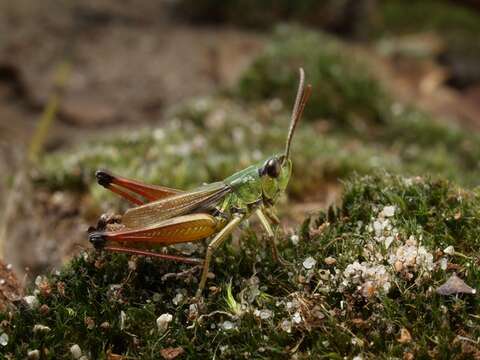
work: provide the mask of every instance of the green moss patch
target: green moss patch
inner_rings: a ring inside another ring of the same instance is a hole
[[[333,38],[325,34],[289,26],[278,28],[271,43],[245,73],[238,83],[238,93],[244,98],[250,100],[278,97],[284,100],[291,99],[294,93],[298,79],[298,67],[304,67],[307,77],[307,81],[314,85],[313,92],[305,111],[306,117],[310,119],[327,119],[333,122],[333,126],[354,128],[370,123],[378,123],[385,120],[384,112],[388,104],[386,95],[381,85],[373,76],[366,62],[356,57],[352,51]]]
[[[23,305],[20,311],[1,315],[1,330],[8,338],[8,343],[0,348],[4,356],[24,358],[28,351],[37,349],[48,359],[69,357],[74,344],[88,358],[106,359],[107,352],[145,359],[158,358],[161,351],[170,348],[183,348],[183,358],[276,358],[365,357],[400,357],[407,352],[416,357],[472,358],[479,351],[474,345],[480,335],[479,302],[475,295],[442,296],[434,291],[454,272],[472,287],[479,284],[478,257],[479,200],[477,192],[467,191],[445,181],[397,177],[383,173],[375,176],[358,177],[347,183],[341,205],[307,219],[295,235],[280,235],[280,251],[293,266],[284,268],[273,262],[262,236],[255,228],[245,227],[238,241],[228,242],[218,251],[212,269],[216,277],[209,281],[203,304],[195,304],[192,298],[197,286],[197,275],[186,273],[176,276],[172,274],[187,270],[190,266],[139,258],[89,252],[77,258],[57,274],[38,279],[29,306]],[[197,256],[203,255],[203,247],[196,247]]]
[[[169,123],[162,128],[150,129],[111,137],[103,141],[92,142],[65,152],[46,156],[37,170],[35,180],[53,190],[90,190],[98,204],[102,204],[105,210],[112,207],[113,196],[95,183],[94,174],[97,169],[104,168],[123,176],[136,178],[146,182],[184,189],[193,188],[203,183],[221,180],[249,165],[283,150],[287,130],[289,106],[278,100],[252,105],[245,111],[245,105],[220,98],[199,98],[182,105],[171,113]],[[372,134],[365,137],[333,130],[325,132],[323,128],[324,123],[315,121],[303,122],[299,127],[293,145],[294,174],[289,189],[289,194],[299,199],[307,198],[318,192],[319,185],[357,174],[369,174],[379,169],[384,169],[394,173],[415,175],[426,174],[452,179],[467,185],[479,184],[476,173],[480,143],[476,135],[435,123],[428,115],[409,109],[404,109],[386,126],[377,128]]]
[[[408,33],[434,30],[447,35],[452,33],[462,32],[465,34],[475,34],[480,30],[479,15],[474,11],[465,6],[455,4],[450,1],[446,1],[424,0],[407,3],[400,0],[388,0],[379,2],[380,11],[382,18],[384,31],[388,32],[397,33],[401,32]]]
[[[451,1],[445,1],[425,0],[409,2],[394,0],[387,0],[379,3],[377,28],[371,31],[373,36],[384,35],[398,35],[432,31],[440,35],[445,41],[446,47],[441,56],[441,61],[450,68],[450,83],[462,88],[480,81],[480,72],[477,65],[480,58],[480,44],[478,40],[478,35],[480,31],[480,16],[476,10]]]
[[[450,123],[436,119],[431,115],[412,106],[406,106],[399,103],[385,90],[368,61],[359,52],[324,34],[293,27],[279,27],[270,45],[245,73],[238,83],[238,93],[246,99],[255,100],[276,97],[285,100],[292,97],[296,84],[296,68],[303,66],[307,75],[307,81],[313,84],[313,94],[306,108],[305,114],[307,121],[327,120],[330,131],[327,137],[334,138],[339,136],[357,141],[366,147],[377,146],[380,158],[387,154],[396,154],[407,167],[416,171],[442,175],[468,185],[477,184],[474,173],[470,170],[477,171],[480,152],[480,139],[478,135],[461,129]]]

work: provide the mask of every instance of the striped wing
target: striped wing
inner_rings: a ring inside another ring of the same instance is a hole
[[[215,232],[217,224],[216,218],[208,214],[203,214],[199,213],[180,216],[158,222],[150,227],[107,232],[102,234],[108,242],[113,242],[132,245],[135,243],[166,245],[175,243],[190,242],[206,238]]]
[[[176,194],[147,204],[130,209],[126,212],[122,218],[122,223],[127,227],[131,229],[137,229],[143,227],[150,227],[162,221],[170,218],[187,214],[199,209],[205,209],[217,203],[224,198],[227,194],[231,192],[231,187],[223,182],[218,182],[209,184],[188,192]]]

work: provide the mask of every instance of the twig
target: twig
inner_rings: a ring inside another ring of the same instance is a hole
[[[168,280],[172,278],[177,279],[184,278],[182,277],[187,277],[195,272],[201,268],[201,265],[196,265],[189,269],[178,273],[170,273],[164,274],[161,278],[161,280],[162,282]]]

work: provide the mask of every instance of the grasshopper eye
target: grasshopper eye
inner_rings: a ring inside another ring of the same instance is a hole
[[[272,178],[276,178],[280,175],[281,169],[281,165],[277,158],[272,158],[266,161],[266,162],[260,171],[261,175],[267,175]]]

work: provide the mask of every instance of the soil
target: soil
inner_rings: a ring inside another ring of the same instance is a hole
[[[188,97],[209,93],[218,88],[232,83],[263,46],[263,36],[235,29],[207,27],[195,28],[168,20],[164,16],[157,19],[143,19],[132,14],[127,20],[113,2],[104,1],[105,6],[83,4],[80,8],[59,7],[58,14],[45,13],[46,19],[39,23],[37,16],[20,10],[20,5],[14,6],[8,11],[0,11],[0,21],[9,35],[0,44],[0,94],[1,142],[23,133],[23,139],[28,139],[41,112],[55,88],[55,78],[62,64],[67,63],[70,69],[62,96],[57,122],[49,139],[50,146],[59,146],[71,142],[71,138],[87,136],[91,133],[98,133],[99,126],[105,132],[123,127],[161,121],[163,109]],[[101,21],[97,18],[108,15],[109,19]],[[29,6],[35,8],[29,1],[23,1]],[[40,10],[49,8],[46,4]]]

